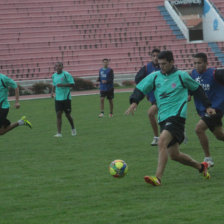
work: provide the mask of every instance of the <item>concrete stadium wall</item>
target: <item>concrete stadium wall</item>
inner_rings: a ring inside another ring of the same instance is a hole
[[[39,80],[31,80],[17,81],[17,83],[21,86],[25,88],[29,88],[30,87],[35,83],[43,82],[44,83],[50,83],[51,85],[52,81],[51,79],[41,79]],[[134,80],[134,78],[136,74],[115,74],[114,81],[114,83],[119,83],[117,84],[122,85],[122,82],[126,80]],[[94,83],[95,83],[98,77],[99,76],[86,76],[84,77],[80,77],[80,78],[92,81]]]

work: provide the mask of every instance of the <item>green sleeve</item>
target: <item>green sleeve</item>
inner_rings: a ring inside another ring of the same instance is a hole
[[[70,73],[66,72],[65,76],[66,75],[67,82],[71,84],[74,84],[75,83],[73,78]]]
[[[151,73],[151,74],[147,76],[142,80],[140,81],[136,87],[138,89],[143,93],[146,94],[152,91],[154,87],[154,81],[156,74],[157,73]]]
[[[52,78],[52,80],[53,86],[57,86],[56,85],[54,77],[55,75],[53,73]]]
[[[191,91],[195,91],[199,86],[199,83],[197,82],[193,79],[191,77],[187,72],[183,72],[181,75],[181,77],[183,81],[185,87]]]
[[[6,86],[11,87],[14,89],[18,88],[17,87],[17,85],[15,81],[10,78],[6,76],[4,76],[3,80],[6,85]]]

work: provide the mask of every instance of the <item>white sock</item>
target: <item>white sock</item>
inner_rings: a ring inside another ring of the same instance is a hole
[[[18,120],[18,122],[19,126],[20,126],[24,125],[24,121],[22,120]]]

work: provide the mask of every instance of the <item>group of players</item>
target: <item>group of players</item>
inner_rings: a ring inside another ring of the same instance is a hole
[[[208,68],[208,61],[206,53],[198,53],[193,56],[194,69],[190,72],[179,70],[174,66],[174,57],[171,51],[161,51],[158,49],[153,49],[151,53],[152,61],[141,68],[135,77],[136,88],[130,98],[131,106],[127,109],[126,114],[134,113],[138,104],[145,96],[152,104],[148,111],[148,115],[154,135],[151,145],[154,146],[158,145],[159,153],[158,164],[155,176],[145,176],[145,181],[155,186],[161,185],[161,181],[169,155],[171,159],[192,167],[198,170],[202,173],[207,180],[210,176],[207,169],[215,165],[210,153],[208,137],[205,132],[208,128],[218,140],[224,141],[224,131],[222,127],[222,119],[224,112],[224,69]],[[179,145],[185,140],[185,125],[187,106],[187,102],[191,100],[192,94],[194,97],[194,101],[196,109],[200,118],[196,126],[195,130],[205,155],[204,161],[200,163],[193,159],[188,155],[180,152]],[[99,74],[101,105],[101,112],[99,115],[100,118],[104,117],[104,98],[107,97],[110,104],[110,118],[113,114],[113,70],[108,66],[109,60],[103,58],[103,68],[100,69]],[[158,112],[158,120],[160,128],[160,136],[159,134],[156,116]]]
[[[142,68],[136,76],[136,83],[138,83],[133,93],[130,98],[131,105],[126,112],[126,114],[134,113],[138,104],[146,95],[152,104],[148,112],[149,116],[155,136],[152,145],[158,144],[159,154],[157,170],[155,176],[145,176],[145,181],[155,186],[161,185],[161,179],[163,175],[169,154],[170,158],[185,165],[191,166],[199,170],[208,180],[211,176],[208,172],[209,167],[214,166],[214,162],[210,154],[208,137],[205,132],[208,128],[218,140],[224,141],[224,131],[222,127],[222,119],[224,112],[224,69],[208,68],[207,54],[203,53],[198,53],[193,56],[194,68],[190,73],[176,69],[174,65],[174,59],[172,51],[164,51],[160,52],[157,48],[152,51],[152,61]],[[193,94],[196,109],[200,117],[200,119],[196,126],[195,130],[205,154],[204,162],[200,163],[194,160],[188,155],[179,151],[179,146],[183,141],[185,137],[184,128],[186,116],[187,104],[191,97]],[[160,127],[160,136],[158,137],[157,123],[155,117],[158,110],[158,120]]]
[[[71,135],[76,136],[77,134],[73,119],[71,115],[71,97],[70,88],[74,86],[75,82],[71,74],[64,70],[63,69],[63,63],[58,61],[55,65],[56,72],[52,75],[52,83],[53,81],[51,96],[53,98],[55,98],[55,108],[57,120],[57,133],[53,137],[62,137],[61,131],[62,121],[62,115],[64,111],[66,116],[71,126]],[[8,114],[10,105],[8,101],[8,95],[9,87],[15,89],[15,105],[14,105],[16,109],[20,108],[19,97],[19,88],[15,81],[5,75],[0,73],[0,135],[3,135],[8,132],[19,126],[24,125],[28,126],[28,127],[32,128],[31,122],[26,119],[26,116],[22,116],[22,118],[16,122],[12,123],[7,119]]]
[[[171,51],[161,51],[158,49],[154,49],[151,53],[152,61],[140,69],[135,78],[136,86],[133,93],[130,97],[131,106],[127,109],[126,114],[134,113],[138,104],[145,96],[152,104],[148,111],[148,114],[154,135],[151,145],[158,145],[159,154],[157,170],[155,176],[145,176],[145,181],[155,186],[161,185],[161,181],[169,155],[171,159],[175,160],[185,165],[191,166],[197,169],[204,175],[207,180],[211,177],[207,169],[215,165],[210,153],[208,138],[205,131],[209,129],[218,140],[224,141],[224,131],[222,127],[222,119],[224,112],[224,69],[208,68],[207,54],[203,53],[198,53],[193,56],[194,68],[190,73],[177,69],[174,65],[174,57]],[[62,113],[64,112],[71,126],[71,135],[76,136],[76,131],[73,119],[71,115],[71,97],[70,88],[74,86],[75,82],[71,75],[63,69],[63,63],[59,62],[55,65],[56,72],[52,75],[53,86],[51,96],[55,98],[55,108],[57,116],[57,133],[54,137],[61,137]],[[200,163],[193,159],[188,155],[180,152],[179,146],[183,141],[185,137],[185,133],[184,129],[187,109],[187,103],[191,98],[193,94],[196,109],[200,117],[195,129],[205,155],[204,162]],[[0,135],[4,134],[18,126],[25,125],[31,128],[31,124],[24,115],[18,122],[12,123],[6,118],[9,111],[8,92],[8,87],[15,88],[15,107],[19,109],[19,90],[17,84],[7,76],[0,74]],[[99,118],[104,118],[104,100],[106,96],[109,101],[110,109],[109,117],[113,118],[113,106],[114,90],[113,86],[114,72],[109,66],[109,59],[103,59],[103,66],[99,71],[99,75],[98,82],[100,86],[100,111]],[[160,129],[160,136],[159,134],[156,116],[157,112]]]

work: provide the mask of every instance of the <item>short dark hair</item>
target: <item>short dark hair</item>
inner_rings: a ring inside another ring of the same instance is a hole
[[[172,51],[163,51],[159,53],[158,58],[159,59],[165,59],[169,62],[174,61],[174,59]]]
[[[62,65],[63,68],[63,62],[56,62],[55,66],[56,65]]]
[[[208,60],[207,58],[207,55],[204,53],[198,53],[192,56],[195,58],[201,58],[206,64]]]
[[[101,61],[109,61],[109,59],[107,58],[105,58]]]
[[[158,48],[154,48],[151,53],[151,54],[156,53],[160,53],[160,50]]]

